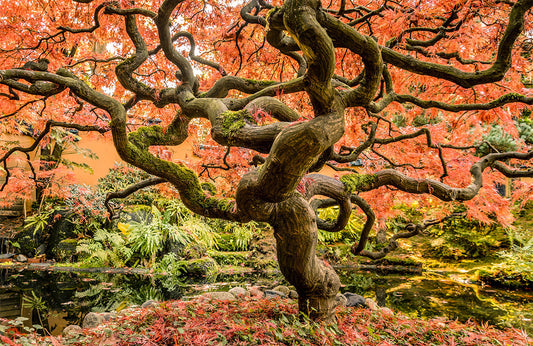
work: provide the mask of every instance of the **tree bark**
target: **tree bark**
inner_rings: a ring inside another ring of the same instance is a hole
[[[334,270],[317,257],[316,253],[317,237],[317,229],[315,213],[306,200],[301,195],[296,195],[277,204],[275,218],[271,223],[274,227],[277,249],[278,262],[282,273],[289,282],[294,285],[299,295],[298,302],[300,312],[308,316],[313,320],[319,320],[327,323],[335,322],[334,311],[336,295],[340,287],[340,280]]]

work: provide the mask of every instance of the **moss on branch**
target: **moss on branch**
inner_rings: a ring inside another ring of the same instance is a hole
[[[340,181],[344,184],[345,188],[349,193],[353,193],[361,190],[361,187],[371,185],[377,181],[376,175],[372,174],[359,174],[353,173],[355,174],[348,174],[340,177]]]
[[[241,110],[237,111],[227,111],[221,114],[223,119],[222,126],[222,134],[227,137],[231,137],[235,135],[238,130],[242,128],[246,125],[246,121],[252,122],[254,121],[250,114],[249,114],[247,110]]]

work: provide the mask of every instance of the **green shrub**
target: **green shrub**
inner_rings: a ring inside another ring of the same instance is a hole
[[[517,147],[517,143],[515,138],[509,134],[505,132],[502,126],[498,124],[492,124],[490,129],[488,133],[483,135],[482,140],[489,143],[494,148],[500,152],[514,151]],[[491,153],[495,151],[486,143],[482,143],[477,150],[477,156],[483,156]]]
[[[120,191],[136,183],[138,183],[151,177],[149,174],[133,166],[120,163],[115,163],[114,167],[110,169],[107,175],[99,179],[96,188],[97,193],[104,196],[111,192]],[[140,204],[147,205],[151,205],[159,196],[156,189],[152,187],[150,187],[139,191],[121,200],[123,204],[132,205]]]
[[[486,270],[479,272],[479,280],[495,286],[499,286],[511,288],[533,288],[533,238],[530,238],[527,242],[522,245],[514,245],[509,249],[498,252],[498,257],[503,261]]]
[[[352,213],[347,224],[343,230],[339,232],[329,232],[321,230],[318,231],[318,241],[325,244],[333,244],[339,242],[352,242],[358,240],[362,230],[364,222],[360,217]],[[338,213],[338,205],[337,206],[319,209],[318,216],[323,220],[328,221],[332,221],[336,220]]]
[[[462,218],[452,218],[443,223],[442,225],[433,227],[429,230],[429,236],[434,238],[431,242],[429,248],[425,251],[427,255],[434,257],[453,260],[471,258],[478,258],[488,256],[492,254],[497,250],[510,246],[510,242],[509,235],[503,227],[497,224],[484,224],[475,220],[469,220]]]
[[[98,229],[94,234],[92,238],[83,239],[79,241],[75,251],[83,258],[83,264],[90,267],[93,266],[99,267],[104,266],[122,267],[126,264],[133,254],[133,250],[128,246],[122,234],[116,232],[108,231],[104,229]]]

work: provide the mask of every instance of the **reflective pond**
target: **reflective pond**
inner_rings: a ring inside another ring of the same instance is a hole
[[[104,274],[39,271],[19,271],[4,269],[0,269],[0,317],[13,319],[20,316],[28,318],[26,325],[41,324],[54,335],[58,335],[67,324],[81,324],[84,316],[91,311],[101,312],[118,310],[134,304],[139,305],[150,299],[161,300],[178,299],[204,291],[225,290],[235,286],[249,283],[261,285],[268,288],[283,282],[283,278],[275,278],[277,282],[259,277],[246,276],[247,283],[242,276],[229,276],[219,277],[219,282],[214,284],[173,281],[167,277],[160,277],[144,275]],[[404,275],[394,274],[388,275],[356,270],[339,270],[344,287],[341,290],[357,293],[375,300],[380,306],[386,306],[410,316],[428,319],[439,316],[462,321],[472,319],[478,322],[487,322],[499,326],[512,326],[525,329],[529,334],[533,334],[533,291],[510,291],[479,286],[466,283],[457,276],[426,273],[422,275]]]

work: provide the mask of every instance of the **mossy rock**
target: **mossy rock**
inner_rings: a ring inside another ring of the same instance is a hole
[[[515,272],[508,270],[480,270],[478,274],[478,278],[480,281],[493,287],[511,289],[533,289],[533,279],[529,273],[523,272]]]
[[[208,282],[212,282],[215,281],[219,271],[219,267],[217,263],[213,258],[209,257],[204,257],[202,258],[186,261],[185,262],[185,268],[188,275],[194,278],[200,278],[204,279]]]
[[[52,251],[55,259],[61,262],[71,262],[75,259],[76,253],[76,247],[78,243],[78,239],[68,238],[70,239],[65,239],[59,242],[59,243]]]
[[[209,251],[209,255],[220,265],[228,265],[233,266],[245,264],[246,265],[248,261],[250,253],[246,251],[241,252],[223,251]]]
[[[18,244],[20,253],[21,253],[28,257],[32,257],[35,255],[37,247],[41,244],[38,240],[33,237],[33,230],[26,229],[15,236],[14,243]]]
[[[203,246],[199,244],[187,244],[187,245],[181,248],[176,254],[180,257],[184,258],[188,260],[200,259],[206,256],[207,254],[207,249]]]
[[[77,235],[76,226],[78,225],[71,220],[72,214],[65,210],[62,210],[57,213],[61,216],[59,217],[56,216],[56,221],[53,225],[50,231],[50,235],[48,239],[48,244],[46,252],[47,256],[54,257],[55,255],[55,250],[62,241],[66,239],[72,239],[76,237]]]

